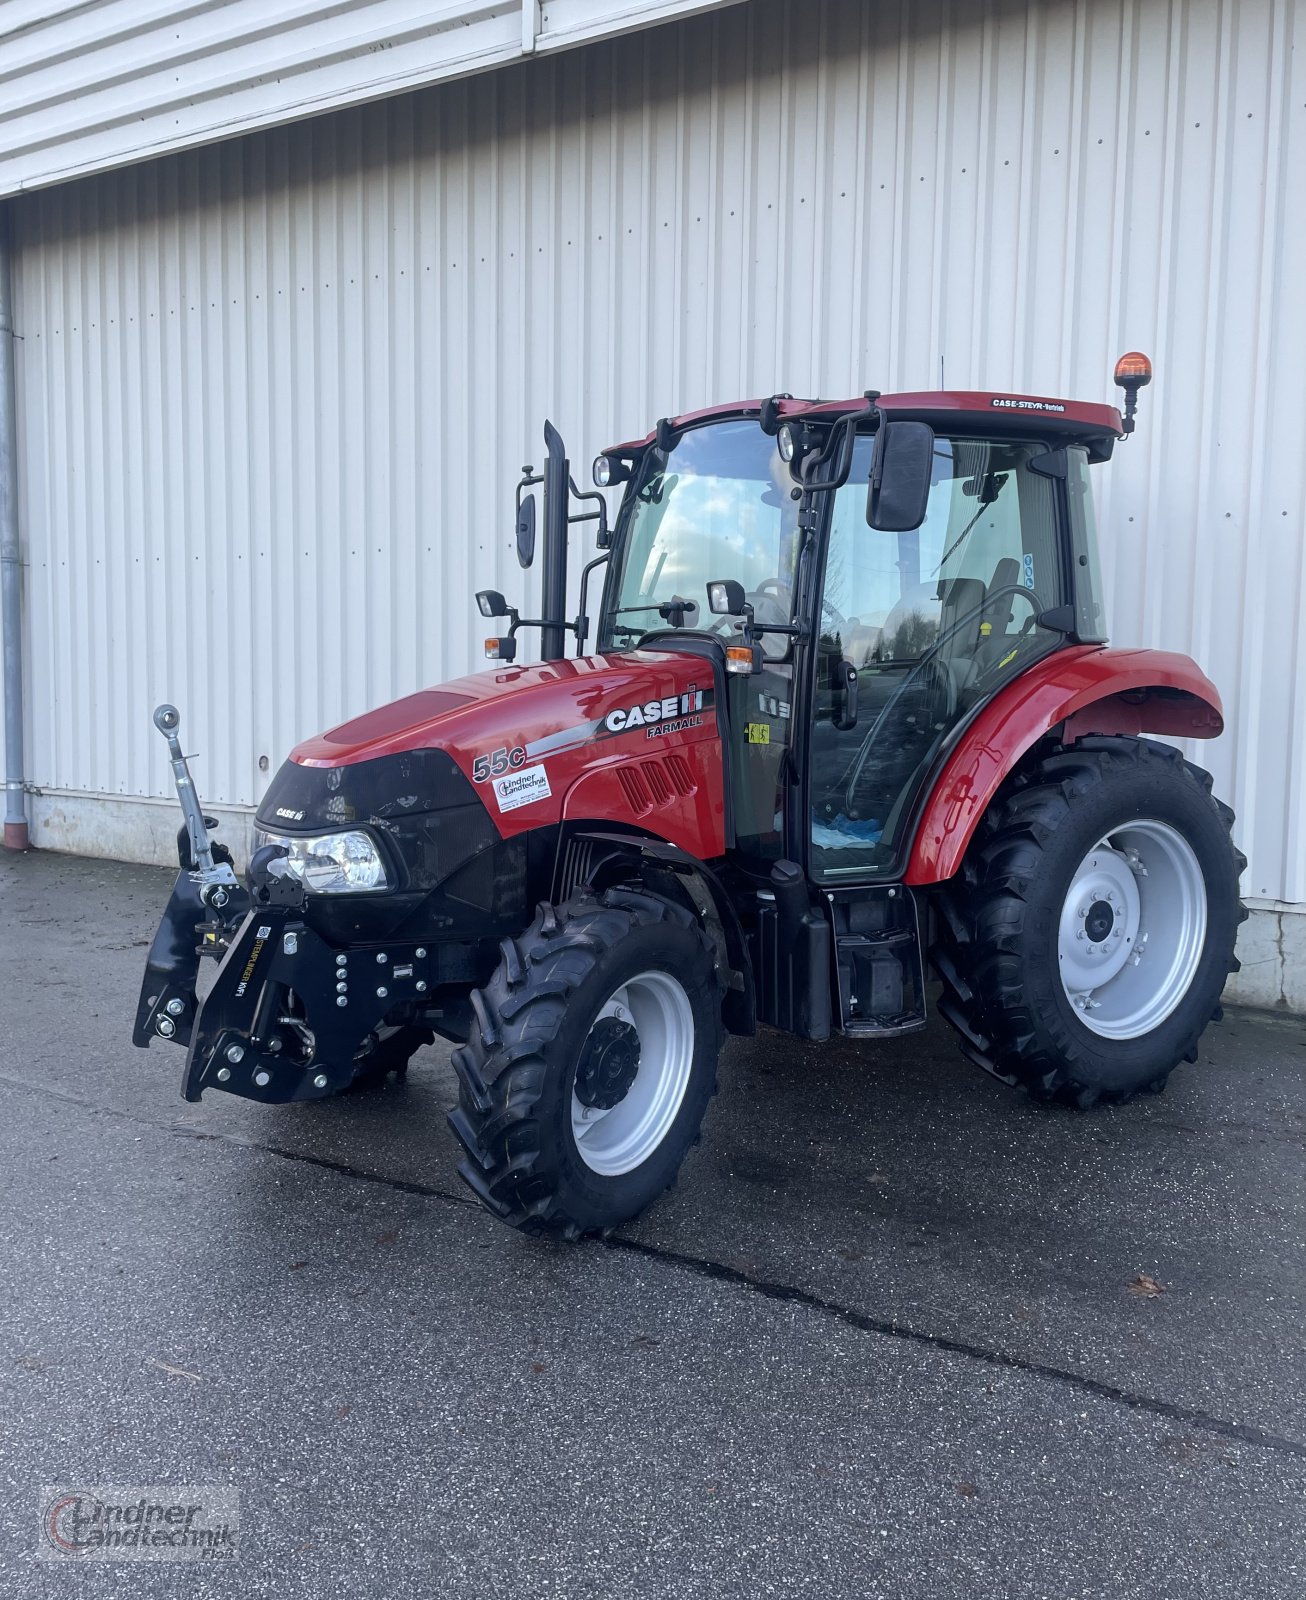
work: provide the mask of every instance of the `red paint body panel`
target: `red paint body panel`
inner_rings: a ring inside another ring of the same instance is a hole
[[[680,429],[709,421],[720,421],[759,416],[764,402],[761,398],[722,403],[682,414],[671,419],[672,428]],[[652,430],[642,438],[628,441],[607,447],[605,454],[623,455],[640,451],[653,442],[656,432]]]
[[[610,755],[590,764],[567,791],[562,814],[566,821],[622,821],[644,828],[700,859],[709,861],[726,853],[722,748],[715,736],[648,753]]]
[[[904,880],[912,885],[942,882],[956,873],[974,831],[997,790],[1024,753],[1055,725],[1066,721],[1075,738],[1091,732],[1167,733],[1176,737],[1215,738],[1223,729],[1221,701],[1213,684],[1188,657],[1161,651],[1078,646],[1061,650],[1035,664],[983,708],[946,761],[921,820]],[[1172,690],[1169,696],[1148,695],[1148,690]]]
[[[1013,423],[1052,418],[1061,428],[1069,424],[1090,431],[1123,436],[1123,423],[1118,409],[1109,405],[1045,397],[1011,394],[1000,391],[955,391],[940,390],[882,394],[875,403],[883,410],[927,417],[932,413],[959,414],[972,413]],[[792,403],[781,407],[784,413],[830,419],[865,407],[864,397],[851,400],[803,405]]]
[[[298,745],[290,758],[304,767],[337,767],[415,749],[438,748],[447,752],[476,788],[501,835],[507,838],[566,819],[629,823],[676,844],[704,860],[722,855],[725,848],[725,805],[722,755],[710,664],[681,652],[634,651],[484,671],[401,699]],[[499,777],[518,777],[542,790],[537,796],[506,808],[492,777],[477,780],[475,761],[501,750],[526,752]],[[641,707],[639,725],[614,732],[604,725],[609,713]],[[666,715],[662,703],[702,694],[702,710]],[[549,793],[544,794],[535,770],[542,767]],[[658,714],[644,721],[644,708],[657,704]]]
[[[1052,418],[1061,429],[1070,425],[1087,431],[1123,437],[1123,425],[1119,409],[1109,405],[991,391],[957,391],[939,390],[881,394],[876,403],[882,410],[926,417],[933,413],[955,415],[968,413],[1003,419],[1011,423]],[[831,421],[849,412],[865,409],[864,396],[835,401],[784,400],[778,406],[779,415]],[[763,400],[745,400],[696,410],[671,419],[675,429],[707,422],[759,416]],[[621,456],[642,450],[654,441],[654,431],[641,438],[609,447],[604,453]]]

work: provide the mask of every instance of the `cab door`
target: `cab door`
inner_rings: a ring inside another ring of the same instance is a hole
[[[1038,626],[1037,615],[1062,604],[1067,590],[1061,564],[1060,503],[1054,481],[1028,467],[1045,447],[1025,441],[939,436],[935,440],[931,487],[924,522],[906,533],[884,533],[868,526],[864,512],[872,440],[859,439],[848,483],[835,494],[829,520],[814,673],[807,829],[810,871],[816,880],[833,884],[891,879],[902,870],[921,796],[950,732],[1034,661],[1063,642],[1063,634]]]

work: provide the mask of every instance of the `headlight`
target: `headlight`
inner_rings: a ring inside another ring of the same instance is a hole
[[[781,457],[786,463],[792,463],[797,453],[797,440],[794,429],[787,422],[779,429],[777,437],[778,450]]]
[[[301,881],[307,890],[317,893],[353,893],[380,890],[390,886],[385,864],[372,837],[360,829],[317,836],[284,836],[273,834],[261,835],[261,842],[282,845],[287,849],[286,870]]]

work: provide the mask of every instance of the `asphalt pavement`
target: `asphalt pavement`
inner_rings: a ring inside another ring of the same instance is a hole
[[[129,1042],[141,969],[172,875],[65,856],[0,854],[0,1161],[5,1247],[0,1252],[0,1596],[677,1596],[1038,1597],[1289,1597],[1306,1593],[1306,1410],[1303,1406],[1306,1024],[1232,1011],[1163,1096],[1088,1114],[1035,1107],[964,1062],[944,1024],[891,1046],[806,1045],[771,1034],[729,1043],[704,1136],[670,1195],[617,1238],[569,1247],[524,1239],[485,1216],[463,1192],[444,1115],[456,1092],[446,1046],[421,1053],[404,1083],[315,1105],[267,1108],[215,1094],[194,1106],[180,1100],[181,1050]],[[37,1560],[42,1485],[225,1485],[240,1494],[240,1553],[228,1563]]]

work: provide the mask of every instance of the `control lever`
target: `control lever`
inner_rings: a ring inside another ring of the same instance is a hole
[[[200,897],[205,905],[218,910],[227,905],[231,897],[231,889],[238,887],[238,881],[230,862],[215,862],[212,844],[204,816],[179,739],[180,713],[174,705],[162,704],[153,712],[153,722],[166,739],[175,784],[185,823],[191,857],[197,868],[190,873],[191,880],[200,886]]]

